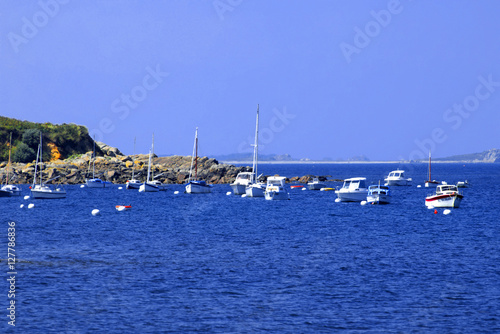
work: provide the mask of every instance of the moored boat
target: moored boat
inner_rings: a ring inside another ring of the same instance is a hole
[[[267,177],[267,184],[265,192],[265,200],[286,200],[290,199],[289,194],[286,190],[285,185],[285,181],[286,177],[277,176]]]
[[[266,184],[259,181],[260,176],[257,176],[258,166],[258,144],[259,122],[259,104],[257,108],[256,121],[256,126],[255,137],[253,147],[254,145],[253,160],[253,165],[252,169],[253,177],[252,182],[247,185],[245,189],[245,193],[247,197],[265,197]]]
[[[188,182],[185,188],[186,193],[195,194],[210,193],[212,186],[207,184],[205,180],[198,180],[197,170],[198,152],[198,128],[196,128],[194,145],[189,177]],[[194,177],[192,177],[193,171],[194,166]]]
[[[95,177],[95,163],[96,157],[95,142],[95,138],[94,136],[93,145],[93,153],[91,161],[89,161],[89,170],[90,168],[90,162],[92,162],[92,178],[85,181],[87,187],[92,188],[102,188],[109,187],[113,184],[112,183],[108,181],[103,181],[102,179]],[[89,173],[90,171],[86,172]]]
[[[340,189],[335,191],[340,201],[345,202],[358,202],[365,201],[367,197],[368,191],[366,184],[366,178],[362,177],[358,177],[354,178],[345,179],[343,185]]]
[[[307,183],[309,190],[321,190],[321,188],[325,188],[326,186],[325,184],[320,182],[319,179],[319,178],[314,177],[312,182]]]
[[[387,177],[383,180],[386,182],[385,185],[390,186],[407,186],[411,185],[412,179],[410,178],[405,178],[405,172],[406,171],[397,169],[398,170],[392,171],[391,171]]]
[[[152,182],[151,181],[151,166],[152,154],[152,150],[151,148],[149,152],[148,169],[147,178],[145,182],[139,187],[139,192],[157,192],[160,190],[158,185]]]
[[[425,187],[437,187],[439,184],[439,182],[431,179],[431,153],[429,150],[429,158],[428,175],[428,180],[425,181]]]
[[[12,133],[10,133],[9,148],[9,155],[7,169],[6,184],[1,187],[0,192],[0,197],[20,196],[21,194],[21,190],[18,186],[10,184],[9,185],[10,178],[11,162],[12,140]]]
[[[378,184],[379,185],[370,185],[368,188],[368,192],[367,196],[366,201],[371,204],[389,204],[391,200],[391,196],[390,187],[386,185],[382,185]]]
[[[139,189],[142,184],[142,182],[136,179],[135,178],[135,161],[132,161],[132,175],[131,179],[126,181],[126,189]],[[136,138],[134,138],[134,150],[133,152],[135,157],[135,150],[136,142]]]
[[[255,174],[252,172],[240,172],[236,177],[235,181],[232,183],[230,185],[234,195],[240,195],[245,194],[246,188],[249,185],[253,183],[253,178],[254,180]]]
[[[66,192],[64,188],[60,185],[55,186],[50,186],[44,183],[42,179],[42,170],[41,172],[42,164],[42,133],[40,133],[40,143],[38,147],[33,182],[32,186],[30,187],[32,198],[37,199],[57,199],[66,198]],[[37,174],[39,161],[40,163],[40,183],[36,185]],[[49,182],[58,178],[58,177],[51,179],[46,182]]]
[[[445,207],[458,208],[463,198],[463,193],[459,192],[457,186],[444,184],[442,185],[438,185],[436,189],[436,193],[428,195],[425,200],[425,205],[428,207],[437,207],[441,208]]]

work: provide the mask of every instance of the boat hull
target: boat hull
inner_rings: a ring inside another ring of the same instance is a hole
[[[90,188],[101,188],[110,187],[110,186],[112,183],[104,181],[103,181],[100,179],[87,179],[86,182],[86,186]]]
[[[51,189],[49,187],[45,186],[40,187],[38,186],[34,186],[36,187],[31,189],[31,194],[33,199],[59,199],[66,198],[66,192],[65,190],[61,188]]]
[[[358,202],[365,201],[367,198],[368,191],[366,190],[352,191],[342,191],[342,189],[337,191],[336,190],[337,197],[343,202]]]
[[[390,204],[390,199],[391,199],[389,195],[378,194],[374,194],[372,195],[368,195],[366,201],[371,204]]]
[[[141,182],[129,182],[129,180],[126,184],[126,189],[139,189],[142,184]]]
[[[428,188],[434,188],[438,186],[439,184],[439,182],[435,181],[425,181],[425,187]]]
[[[458,208],[463,198],[463,195],[459,194],[443,194],[441,195],[436,195],[428,196],[425,200],[425,204],[427,207],[442,208]]]
[[[139,187],[139,192],[157,192],[160,190],[158,186],[154,184],[146,182]]]
[[[247,196],[248,197],[265,197],[265,185],[263,185],[254,184],[246,187],[245,192],[245,193]]]
[[[11,197],[12,195],[12,193],[8,191],[1,189],[0,190],[0,197]]]
[[[321,188],[325,188],[326,186],[325,184],[319,183],[308,183],[307,185],[309,190],[320,190]]]
[[[390,186],[409,186],[411,185],[411,181],[409,181],[406,179],[385,179],[385,185]]]
[[[265,199],[268,200],[288,200],[290,199],[289,194],[285,191],[266,191],[265,194]]]
[[[4,192],[8,192],[11,194],[7,196],[20,196],[21,194],[21,189],[18,187],[14,185],[6,185],[2,187],[0,191]]]
[[[201,183],[194,182],[192,181],[187,184],[185,190],[186,188],[186,193],[192,194],[196,194],[211,193],[211,188],[209,185]]]
[[[247,186],[244,184],[238,184],[232,183],[234,184],[230,184],[230,186],[232,190],[234,195],[240,195],[245,194],[246,188]]]

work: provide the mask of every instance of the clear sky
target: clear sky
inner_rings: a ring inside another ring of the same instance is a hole
[[[261,153],[291,154],[294,158],[333,159],[364,155],[373,160],[395,160],[425,157],[430,147],[435,158],[500,148],[500,1],[420,1],[416,0],[352,1],[319,0],[313,1],[234,0],[106,1],[42,0],[32,1],[2,0],[0,4],[0,115],[38,122],[73,123],[87,126],[96,137],[128,154],[132,153],[134,137],[137,137],[137,151],[147,153],[155,132],[155,153],[191,155],[195,127],[199,127],[200,153],[207,156],[252,151],[256,108],[260,104]]]

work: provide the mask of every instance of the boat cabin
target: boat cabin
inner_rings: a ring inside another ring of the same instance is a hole
[[[344,182],[344,183],[342,188],[352,190],[354,190],[362,188],[366,188],[366,178],[353,178],[349,179],[345,179]]]
[[[438,185],[436,190],[436,194],[441,194],[453,192],[458,192],[458,190],[457,186],[453,185]]]
[[[393,171],[389,173],[388,177],[391,178],[404,178],[404,171],[400,170],[396,170],[398,171]]]
[[[247,180],[251,180],[252,178],[253,173],[251,172],[241,172],[237,174],[236,180],[242,180],[240,181]]]
[[[389,186],[381,185],[372,185],[368,187],[369,192],[368,195],[377,194],[390,195],[390,190]]]
[[[267,186],[275,186],[279,187],[282,186],[282,188],[285,184],[285,181],[286,177],[272,176],[274,177],[268,177],[267,180]]]

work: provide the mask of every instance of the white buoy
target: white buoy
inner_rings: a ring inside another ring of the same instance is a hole
[[[243,198],[248,197],[246,196],[248,195],[244,194],[240,196]]]
[[[24,208],[24,204],[22,204],[21,203],[20,208]]]
[[[325,188],[321,188],[320,191],[325,191]]]
[[[175,191],[174,194],[179,194],[179,191]]]
[[[25,195],[24,198],[24,200],[26,200],[30,198],[30,196],[29,195]]]
[[[80,184],[80,188],[84,188],[86,186],[82,184],[81,186]]]
[[[100,214],[100,210],[96,209],[93,209],[95,210],[91,210],[93,211],[91,212],[93,216],[101,215]]]
[[[303,187],[302,190],[303,191],[307,190],[307,188]]]
[[[421,188],[421,185],[417,185],[417,188]]]
[[[447,209],[442,212],[444,213],[442,214],[447,215],[451,213],[451,210]]]
[[[431,205],[431,206],[426,207],[429,209],[434,209],[434,206]]]
[[[367,204],[367,201],[361,201],[361,203],[360,203],[362,206]]]
[[[228,196],[232,194],[233,193],[229,191],[225,194]]]
[[[28,206],[28,209],[32,209],[35,205],[32,203],[31,202]]]
[[[118,190],[122,190],[124,188],[120,186],[119,188],[118,186]]]
[[[337,203],[341,201],[340,198],[336,198],[335,201]]]

